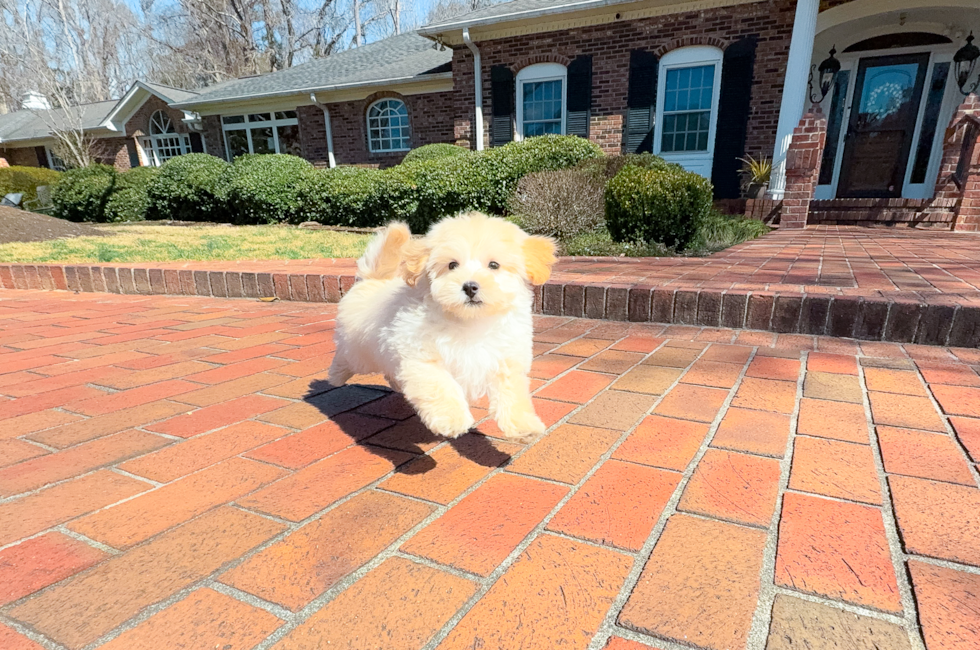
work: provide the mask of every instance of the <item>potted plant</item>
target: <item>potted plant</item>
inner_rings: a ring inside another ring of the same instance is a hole
[[[771,160],[763,156],[759,161],[749,155],[743,158],[738,158],[743,164],[740,173],[743,179],[742,188],[744,198],[757,199],[764,198],[768,189],[772,168]]]

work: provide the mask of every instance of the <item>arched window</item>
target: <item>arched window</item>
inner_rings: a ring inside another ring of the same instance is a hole
[[[171,158],[191,152],[189,135],[177,133],[171,117],[164,110],[158,110],[151,115],[148,128],[150,135],[146,137],[141,138],[140,143],[144,153],[141,157],[148,166],[159,166]]]
[[[403,101],[392,98],[387,98],[375,102],[368,107],[367,118],[369,145],[371,152],[387,152],[406,151],[411,149],[411,138],[409,120],[407,108]]]
[[[566,118],[567,72],[565,66],[557,63],[542,63],[528,66],[519,71],[516,78],[517,108],[517,139],[548,134],[564,134]]]
[[[657,118],[655,124],[654,152],[670,161],[679,163],[687,169],[710,178],[712,167],[722,66],[722,50],[709,46],[692,46],[672,50],[660,60],[657,96]]]

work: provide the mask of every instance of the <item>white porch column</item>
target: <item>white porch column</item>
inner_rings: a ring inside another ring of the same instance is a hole
[[[798,0],[796,9],[777,129],[776,145],[773,155],[773,163],[770,186],[770,193],[777,199],[781,199],[786,188],[786,159],[793,132],[804,112],[807,92],[807,86],[816,30],[819,0]]]

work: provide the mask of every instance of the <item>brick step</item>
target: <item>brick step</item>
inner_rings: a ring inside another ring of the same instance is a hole
[[[937,296],[937,302],[928,303],[877,294],[864,296],[729,290],[601,283],[551,282],[535,289],[535,311],[542,314],[595,319],[745,329],[903,343],[963,347],[980,347],[980,306],[952,296]],[[305,302],[337,302],[356,280],[350,269],[338,270],[337,274],[174,269],[168,268],[4,264],[0,266],[0,288],[92,292],[141,295],[187,295],[236,298],[269,298]]]

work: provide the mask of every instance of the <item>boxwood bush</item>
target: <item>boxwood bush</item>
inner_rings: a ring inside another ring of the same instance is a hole
[[[576,169],[596,176],[606,180],[612,179],[621,170],[628,165],[644,168],[666,170],[683,171],[683,167],[675,163],[669,163],[662,158],[650,153],[642,153],[640,154],[630,154],[606,156],[587,159],[577,165]]]
[[[613,239],[618,242],[655,242],[681,251],[689,245],[712,208],[713,187],[708,180],[697,174],[681,170],[627,165],[607,184],[605,196],[607,226]]]
[[[9,193],[23,193],[22,202],[33,201],[37,199],[36,188],[40,186],[49,186],[53,188],[60,176],[59,172],[44,168],[18,166],[0,167],[0,198]]]
[[[155,179],[159,169],[154,167],[137,167],[124,172],[117,174],[114,187],[105,207],[105,221],[112,222],[140,221],[145,219],[149,204],[148,189]]]
[[[105,222],[105,207],[115,183],[116,173],[113,167],[101,164],[96,164],[85,167],[68,170],[62,173],[52,192],[53,212],[54,216],[71,221]]]
[[[192,153],[170,159],[162,167],[148,190],[148,216],[153,219],[221,222],[230,220],[226,199],[226,187],[229,164],[221,159],[204,153]]]
[[[298,189],[298,200],[301,206],[298,217],[301,221],[311,220],[330,225],[361,227],[375,227],[396,219],[408,219],[415,211],[414,188],[404,183],[399,175],[376,169],[343,166],[332,169],[314,171]]]
[[[465,155],[469,153],[469,150],[453,144],[443,143],[436,143],[419,147],[410,151],[401,162],[406,163],[440,159],[450,157]]]
[[[234,222],[244,224],[277,223],[299,223],[303,204],[300,191],[313,173],[313,166],[305,160],[296,156],[281,154],[249,155],[236,157],[225,181],[228,205]]]

